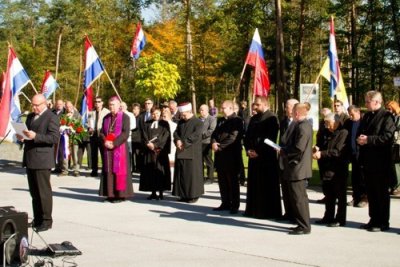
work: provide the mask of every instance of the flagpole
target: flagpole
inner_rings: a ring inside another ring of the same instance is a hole
[[[240,78],[238,85],[236,89],[237,90],[235,91],[240,93],[240,88],[241,82],[243,78],[244,74],[247,64],[248,63],[245,63],[241,73]]]
[[[104,71],[110,82],[116,94],[120,101],[122,101],[122,100],[117,90],[110,77],[107,71],[106,70],[105,68]]]
[[[55,79],[57,82],[58,74],[59,64],[60,50],[62,38],[62,34],[63,28],[62,26],[60,29],[58,41],[57,49],[56,60]],[[55,104],[56,98],[56,91],[54,91],[53,96],[53,101]]]
[[[26,95],[26,94],[21,91],[18,93],[21,94],[26,98],[29,103],[31,103],[31,101]]]
[[[74,105],[76,108],[78,100],[79,96],[80,89],[81,83],[82,67],[83,63],[82,62],[82,50],[80,50],[80,68],[78,77],[78,81],[77,92],[75,100],[75,105]]]
[[[30,85],[31,85],[34,90],[37,95],[38,93],[38,92],[33,84],[31,80],[29,80]]]

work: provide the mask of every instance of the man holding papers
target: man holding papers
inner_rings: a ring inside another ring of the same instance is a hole
[[[32,99],[32,106],[33,112],[28,115],[26,123],[28,129],[23,131],[24,135],[17,135],[17,138],[24,143],[23,165],[26,169],[30,193],[32,198],[33,212],[34,218],[32,225],[36,231],[45,231],[52,228],[52,191],[50,181],[51,168],[55,167],[54,145],[58,143],[59,137],[59,121],[56,115],[47,108],[46,98],[41,94],[37,94]]]
[[[306,190],[307,180],[312,177],[312,126],[307,120],[307,105],[300,103],[295,105],[293,112],[293,118],[294,120],[290,125],[282,137],[281,144],[281,148],[279,151],[280,157],[279,165],[282,171],[282,179],[286,180],[288,185],[288,198],[293,212],[293,216],[298,226],[288,233],[295,235],[309,234],[311,230],[308,198]]]

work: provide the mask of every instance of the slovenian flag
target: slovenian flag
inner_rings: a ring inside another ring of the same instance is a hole
[[[43,82],[41,88],[41,93],[47,98],[45,99],[49,98],[52,93],[57,89],[59,85],[58,84],[54,78],[49,70],[48,69],[45,73],[45,78],[44,76]]]
[[[135,36],[133,40],[130,55],[131,57],[137,60],[139,57],[140,53],[143,49],[146,43],[146,39],[140,21],[137,25]]]
[[[92,85],[104,72],[104,67],[98,55],[88,37],[86,35],[85,42],[85,61],[84,84],[84,95],[83,95],[81,112],[82,120],[82,125],[86,125],[88,112],[93,105],[92,100]]]
[[[270,86],[269,75],[267,65],[265,60],[261,42],[261,39],[257,28],[254,34],[246,60],[245,64],[255,67],[254,82],[254,90],[253,95],[258,96],[267,96],[270,90]]]

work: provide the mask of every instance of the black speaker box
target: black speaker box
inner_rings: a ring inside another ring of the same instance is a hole
[[[3,263],[3,251],[5,242],[15,233],[17,233],[13,239],[7,245],[6,250],[6,260],[8,264],[20,262],[19,248],[22,237],[28,238],[28,214],[24,212],[19,212],[12,206],[7,206],[5,207],[0,207],[0,265]]]

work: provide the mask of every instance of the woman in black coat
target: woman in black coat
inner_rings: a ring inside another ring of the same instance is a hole
[[[168,122],[160,120],[161,111],[157,108],[153,108],[151,112],[152,119],[146,122],[145,123],[142,132],[142,142],[144,154],[144,160],[143,169],[141,172],[139,190],[142,191],[148,191],[152,192],[148,199],[163,199],[163,190],[171,190],[171,179],[168,155],[170,151],[170,143],[171,137]],[[159,196],[156,195],[156,191],[159,191]]]
[[[323,133],[324,137],[322,138],[323,142],[318,143],[314,148],[313,158],[318,160],[322,177],[326,192],[325,212],[324,217],[320,220],[316,221],[317,224],[326,224],[331,227],[345,226],[346,222],[346,209],[347,205],[346,200],[346,191],[348,172],[346,140],[348,134],[347,130],[341,127],[339,121],[335,119],[335,115],[331,113],[326,115],[324,119],[326,127],[326,129]],[[337,199],[338,201],[338,208],[335,217],[335,205]]]

